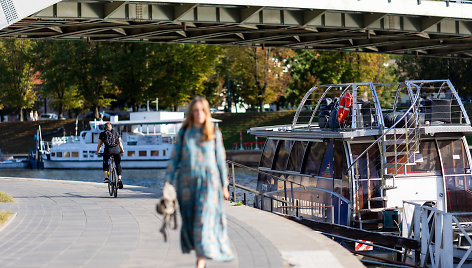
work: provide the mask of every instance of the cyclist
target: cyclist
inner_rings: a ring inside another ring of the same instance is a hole
[[[119,188],[121,189],[123,188],[122,177],[122,170],[120,162],[121,162],[121,156],[124,152],[123,146],[119,135],[113,128],[112,123],[108,122],[105,125],[105,131],[101,132],[99,137],[97,149],[96,153],[99,154],[102,144],[104,144],[103,159],[103,169],[105,178],[104,183],[109,183],[108,172],[107,172],[109,167],[108,162],[109,158],[113,155],[117,173],[118,175],[118,180]]]

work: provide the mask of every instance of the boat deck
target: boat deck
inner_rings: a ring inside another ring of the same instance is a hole
[[[297,127],[292,129],[290,125],[281,125],[258,127],[254,127],[249,130],[250,134],[265,137],[280,137],[288,140],[290,139],[305,140],[330,138],[347,139],[378,136],[382,134],[382,129],[378,128],[370,128],[347,130],[339,130],[333,131],[329,129],[322,129],[316,124],[314,124],[308,128],[308,125],[297,125]],[[430,134],[449,133],[460,133],[464,135],[472,135],[472,126],[461,124],[449,124],[445,125],[420,126],[420,133],[430,135]],[[403,128],[396,128],[395,130],[397,134],[404,134],[406,130]]]

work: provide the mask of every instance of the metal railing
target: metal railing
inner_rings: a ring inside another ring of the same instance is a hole
[[[472,216],[472,212],[467,212],[463,213],[459,212],[449,213],[440,210],[434,207],[421,205],[413,202],[403,201],[403,215],[407,232],[403,235],[421,242],[421,249],[419,253],[412,254],[416,263],[423,267],[429,264],[433,267],[455,267],[460,268],[466,261],[471,259],[472,245],[472,240],[469,233],[465,229],[465,225],[470,226],[470,223],[463,223],[458,220],[456,216]],[[406,206],[414,206],[413,215],[409,222],[406,213]],[[459,244],[460,240],[454,241],[459,237],[463,237],[469,244],[464,247]],[[461,259],[456,265],[454,262],[454,257]]]
[[[258,205],[260,209],[287,215],[299,217],[303,215],[314,218],[321,219],[325,222],[335,224],[348,225],[350,221],[350,216],[351,206],[350,201],[340,194],[326,189],[315,187],[306,187],[301,184],[276,175],[243,165],[233,161],[227,160],[227,164],[230,166],[229,179],[232,190],[232,200],[237,203],[236,194],[236,188],[254,194],[255,199],[258,198]],[[283,190],[273,191],[269,193],[256,190],[236,183],[235,172],[235,167],[251,170],[258,173],[267,175],[273,178],[284,182],[284,186]],[[323,193],[327,195],[329,199],[329,203],[319,203],[304,199],[296,198],[296,191],[312,191],[313,195]],[[243,198],[243,203],[247,203],[245,194]],[[294,185],[298,186],[295,189]]]

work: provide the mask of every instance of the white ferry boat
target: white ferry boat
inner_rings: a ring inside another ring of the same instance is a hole
[[[123,168],[165,168],[171,155],[172,150],[176,135],[184,119],[184,112],[168,112],[160,111],[158,112],[136,112],[130,113],[130,120],[117,121],[117,117],[112,117],[111,121],[115,130],[119,132],[122,139],[124,150],[121,163]],[[104,130],[104,121],[96,121],[90,121],[90,129],[81,132],[76,136],[55,137],[49,142],[41,141],[39,145],[44,163],[44,168],[51,169],[98,169],[102,168],[102,158],[95,154],[100,133]]]
[[[449,80],[422,80],[391,84],[355,83],[315,86],[307,92],[296,112],[292,124],[250,128],[249,133],[267,138],[260,160],[255,207],[278,213],[326,234],[356,253],[373,257],[365,262],[385,261],[385,252],[391,252],[391,265],[406,264],[437,267],[459,267],[466,264],[471,267],[472,199],[471,157],[466,137],[472,135],[471,123],[459,96]]]

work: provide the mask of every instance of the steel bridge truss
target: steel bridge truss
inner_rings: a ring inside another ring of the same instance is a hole
[[[85,1],[71,0],[60,2],[38,12],[0,31],[0,38],[39,38],[43,39],[115,41],[130,42],[162,42],[192,44],[208,44],[280,47],[340,51],[370,52],[441,57],[472,57],[472,21],[464,19],[391,14],[385,13],[357,12],[312,9],[225,5],[114,1]]]

